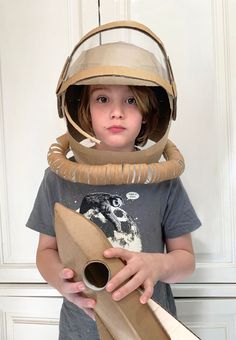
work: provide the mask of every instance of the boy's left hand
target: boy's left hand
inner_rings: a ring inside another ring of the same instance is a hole
[[[116,301],[120,300],[139,287],[143,287],[143,293],[140,298],[140,302],[144,304],[150,299],[153,293],[154,287],[159,278],[157,273],[161,273],[162,268],[162,264],[163,254],[159,253],[152,253],[134,252],[130,251],[120,248],[110,248],[104,251],[104,256],[107,258],[119,258],[126,264],[124,268],[113,277],[108,283],[106,289],[108,292],[112,292],[112,298]]]

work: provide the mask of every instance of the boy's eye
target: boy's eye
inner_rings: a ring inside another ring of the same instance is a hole
[[[104,96],[99,96],[96,101],[100,103],[107,103],[108,102],[108,98]]]
[[[136,104],[136,99],[134,97],[130,97],[127,99],[127,103],[133,105],[131,104]]]

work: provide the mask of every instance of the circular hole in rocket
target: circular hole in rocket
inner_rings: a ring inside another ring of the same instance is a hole
[[[87,264],[84,269],[83,276],[83,280],[86,286],[91,289],[94,290],[100,290],[104,289],[110,277],[110,272],[106,264],[103,263],[99,261],[92,261]]]

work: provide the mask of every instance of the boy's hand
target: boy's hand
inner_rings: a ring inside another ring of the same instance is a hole
[[[96,301],[93,299],[89,298],[85,298],[81,293],[85,290],[85,286],[83,282],[82,281],[78,282],[74,282],[70,281],[74,276],[74,271],[68,268],[64,268],[61,272],[60,274],[61,282],[61,287],[60,292],[65,298],[79,307],[84,310],[84,312],[94,320],[95,320],[94,312],[93,309],[96,305]]]
[[[158,272],[161,271],[161,258],[164,254],[141,253],[137,252],[133,252],[120,248],[110,248],[104,251],[104,256],[108,258],[119,258],[126,263],[125,267],[111,279],[108,283],[106,288],[108,292],[113,292],[112,297],[116,302],[120,300],[136,289],[142,287],[144,289],[143,293],[140,298],[140,302],[144,304],[150,299],[153,293],[154,286],[158,280]]]

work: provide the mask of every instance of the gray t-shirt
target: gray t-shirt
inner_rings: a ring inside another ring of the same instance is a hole
[[[90,219],[100,227],[114,247],[122,247],[132,251],[155,252],[163,253],[165,249],[165,240],[169,238],[175,238],[195,230],[200,226],[200,222],[193,208],[185,190],[179,178],[157,184],[106,185],[99,186],[68,182],[47,169],[36,198],[33,209],[27,223],[28,227],[44,234],[55,236],[54,225],[54,203],[58,202],[69,208],[79,212]],[[95,322],[87,316],[81,309],[64,299],[60,320],[60,340],[94,340],[99,339]],[[176,315],[176,309],[170,286],[162,282],[157,282],[152,298],[173,315]]]

